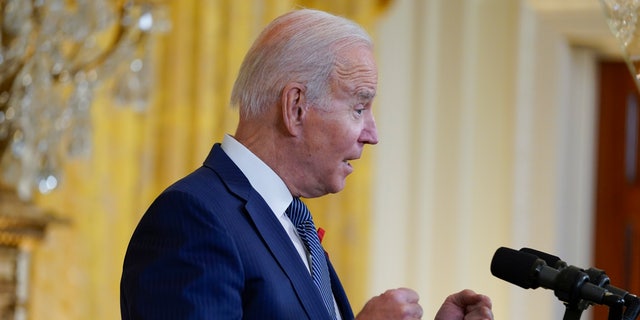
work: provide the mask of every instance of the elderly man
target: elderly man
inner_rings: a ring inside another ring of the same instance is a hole
[[[155,200],[142,218],[131,239],[125,259],[121,284],[121,310],[123,319],[363,319],[421,319],[422,312],[417,292],[407,288],[393,289],[371,299],[355,318],[339,279],[321,247],[309,212],[300,198],[312,198],[342,191],[346,178],[353,170],[350,162],[359,158],[365,145],[378,143],[378,138],[371,106],[377,86],[377,74],[371,39],[361,27],[350,21],[321,11],[303,9],[290,12],[274,20],[259,36],[245,57],[232,93],[231,103],[239,108],[240,119],[234,136],[226,135],[221,144],[215,144],[203,166],[168,188]],[[468,289],[448,297],[436,316],[438,320],[491,319],[491,300]]]

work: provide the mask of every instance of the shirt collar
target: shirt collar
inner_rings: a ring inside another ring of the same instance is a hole
[[[251,185],[262,197],[277,217],[283,215],[285,211],[293,199],[291,194],[284,182],[270,167],[248,149],[229,134],[225,134],[221,146],[230,159],[236,164],[249,181]]]

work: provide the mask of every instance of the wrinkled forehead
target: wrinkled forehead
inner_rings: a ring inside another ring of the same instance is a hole
[[[372,99],[376,92],[378,75],[377,68],[372,49],[369,46],[359,45],[343,49],[338,55],[332,75],[332,79],[352,88],[353,93],[358,95],[365,100],[367,98]]]

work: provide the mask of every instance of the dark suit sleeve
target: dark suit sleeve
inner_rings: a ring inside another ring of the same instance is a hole
[[[124,262],[121,284],[121,310],[123,319],[242,319],[241,293],[244,280],[243,271],[234,242],[212,212],[217,209],[206,206],[190,194],[174,190],[163,193],[151,206],[142,218],[131,239]]]

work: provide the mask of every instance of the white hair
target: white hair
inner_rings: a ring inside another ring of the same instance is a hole
[[[239,70],[231,95],[231,105],[240,107],[240,117],[252,117],[263,113],[267,108],[277,104],[285,84],[298,81],[306,86],[306,97],[311,104],[323,104],[325,95],[329,92],[329,78],[341,50],[358,44],[373,47],[372,40],[365,30],[353,21],[317,10],[301,9],[284,14],[273,21],[263,30],[247,53]]]

